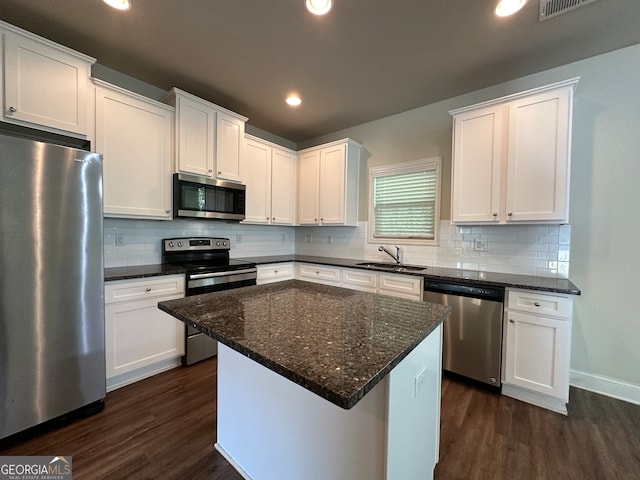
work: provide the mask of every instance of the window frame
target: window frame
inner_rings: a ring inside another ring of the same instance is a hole
[[[440,220],[441,198],[442,157],[438,156],[413,161],[369,167],[368,176],[368,185],[369,189],[368,202],[368,231],[367,238],[368,243],[391,243],[399,245],[439,246],[439,228]],[[396,175],[421,171],[422,170],[435,170],[436,174],[435,212],[433,229],[434,233],[434,239],[426,239],[403,237],[375,237],[374,192],[374,178],[380,177]]]

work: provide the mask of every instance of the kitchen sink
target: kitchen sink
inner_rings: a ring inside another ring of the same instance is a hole
[[[388,271],[395,272],[416,272],[426,270],[427,267],[408,265],[399,265],[395,263],[368,262],[367,262],[355,264],[358,266],[374,270]]]

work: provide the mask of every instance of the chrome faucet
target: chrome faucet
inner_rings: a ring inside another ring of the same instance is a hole
[[[383,251],[390,256],[391,256],[398,266],[399,265],[401,264],[401,254],[400,247],[396,246],[395,245],[396,251],[396,255],[392,254],[388,249],[383,246],[379,246],[378,251],[383,252]]]

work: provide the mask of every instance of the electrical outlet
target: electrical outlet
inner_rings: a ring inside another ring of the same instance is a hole
[[[328,242],[328,244],[333,244],[333,236],[329,235],[327,240]]]
[[[125,245],[124,240],[124,235],[122,234],[116,234],[115,237],[115,245],[118,246],[123,246]]]
[[[488,252],[488,240],[484,239],[476,238],[474,240],[473,249],[476,251]]]
[[[313,238],[311,234],[308,234],[306,238],[308,244],[309,242],[309,244],[313,243]]]
[[[236,244],[241,244],[242,242],[242,234],[236,234]]]

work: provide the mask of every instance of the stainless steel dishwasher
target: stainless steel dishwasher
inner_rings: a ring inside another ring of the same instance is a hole
[[[491,287],[441,281],[432,281],[425,279],[423,301],[444,304],[452,307],[452,312],[443,325],[443,369],[500,388],[501,382],[502,321],[503,317],[504,287]]]

